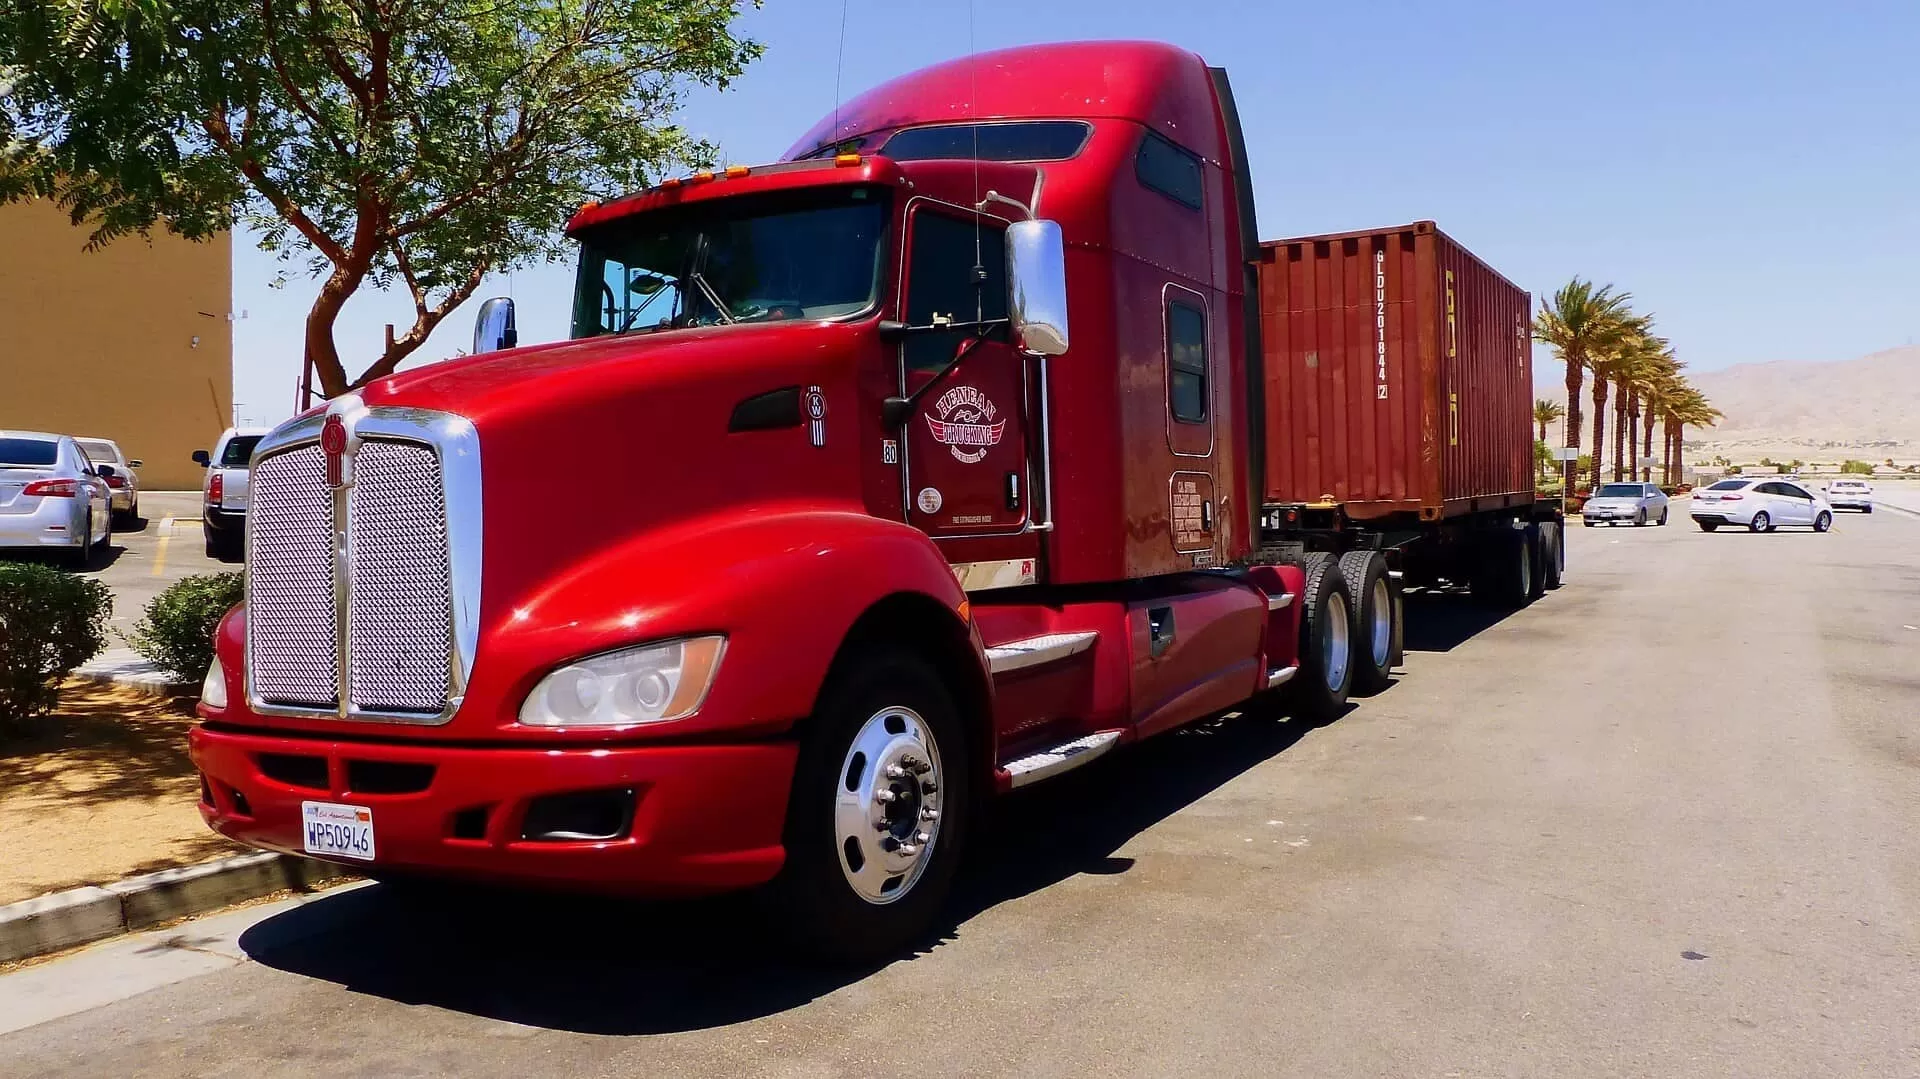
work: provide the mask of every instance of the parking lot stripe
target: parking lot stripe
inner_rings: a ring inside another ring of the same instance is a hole
[[[165,517],[160,523],[158,540],[151,572],[152,576],[159,576],[163,574],[168,545],[171,538],[171,527],[174,521],[174,517]]]

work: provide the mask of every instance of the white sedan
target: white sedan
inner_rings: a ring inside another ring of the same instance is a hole
[[[1713,532],[1723,525],[1744,527],[1753,532],[1771,532],[1783,527],[1808,527],[1818,532],[1828,531],[1833,521],[1832,507],[1828,502],[1798,484],[1784,479],[1729,478],[1692,492],[1690,515],[1703,531]]]
[[[1826,486],[1826,498],[1834,508],[1855,508],[1867,513],[1873,513],[1873,487],[1865,481],[1854,479],[1836,479]]]

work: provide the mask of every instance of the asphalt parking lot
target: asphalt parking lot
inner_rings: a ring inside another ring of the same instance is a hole
[[[206,556],[200,526],[201,492],[147,492],[139,496],[144,519],[131,529],[114,532],[107,555],[98,559],[94,568],[81,572],[104,582],[114,594],[113,629],[124,631],[140,618],[146,604],[166,586],[189,575],[241,569]],[[26,556],[53,562],[51,557],[37,554]]]
[[[613,904],[469,894],[426,908],[376,885],[223,915],[0,977],[1,1075],[572,1075],[1920,1076],[1920,611],[1920,520],[1905,513],[1843,514],[1832,533],[1698,532],[1678,504],[1667,528],[1570,529],[1566,587],[1503,619],[1447,598],[1411,601],[1406,676],[1331,724],[1311,728],[1262,711],[1153,740],[1003,803],[935,943],[878,970],[829,973],[792,968],[742,928],[737,904]]]

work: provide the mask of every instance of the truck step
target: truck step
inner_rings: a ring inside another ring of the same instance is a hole
[[[991,647],[986,650],[991,672],[996,675],[1046,664],[1084,652],[1089,649],[1100,635],[1093,631],[1047,634]]]
[[[1269,595],[1268,600],[1269,611],[1284,609],[1292,603],[1296,597],[1292,592],[1287,592],[1277,595]]]
[[[1001,769],[1009,775],[1012,787],[1018,788],[1055,776],[1083,765],[1103,755],[1117,743],[1122,731],[1116,729],[1100,731],[1008,762]]]
[[[1287,666],[1287,667],[1270,669],[1267,674],[1267,690],[1275,689],[1287,683],[1297,672],[1297,666]]]

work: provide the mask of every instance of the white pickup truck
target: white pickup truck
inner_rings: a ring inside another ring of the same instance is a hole
[[[251,456],[255,446],[270,429],[263,427],[227,428],[210,454],[205,450],[194,450],[193,460],[207,469],[203,485],[202,522],[207,555],[225,562],[241,562],[244,557],[244,527],[248,496]]]

